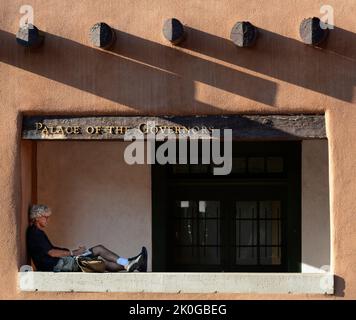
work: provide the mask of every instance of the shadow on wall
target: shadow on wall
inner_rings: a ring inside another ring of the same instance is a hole
[[[306,45],[299,41],[259,28],[259,36],[253,50],[249,49],[244,53],[246,49],[237,47],[233,50],[231,41],[192,28],[186,27],[188,35],[184,47],[203,54],[277,79],[348,102],[353,100],[353,88],[356,84],[356,34],[337,27],[330,31],[327,40],[318,48]]]
[[[213,62],[192,56],[177,49],[162,45],[116,30],[118,39],[112,51],[104,51],[89,47],[70,40],[46,33],[44,47],[33,53],[19,46],[15,40],[15,35],[4,31],[0,31],[0,61],[5,63],[96,95],[138,110],[149,110],[154,114],[169,106],[172,111],[179,107],[180,113],[191,113],[193,108],[203,113],[216,113],[220,111],[213,106],[195,100],[195,81],[233,93],[268,105],[273,106],[276,93],[276,86],[274,82],[250,75],[246,73],[229,68]]]
[[[169,105],[171,110],[179,110],[181,115],[199,110],[199,114],[218,113],[219,109],[196,99],[196,82],[212,87],[271,106],[275,105],[277,86],[275,82],[237,70],[187,53],[178,48],[162,45],[115,29],[117,41],[112,51],[98,50],[52,34],[46,34],[44,47],[33,53],[16,44],[15,35],[4,31],[0,31],[0,61],[56,81],[133,108],[139,112],[143,110],[158,114]],[[329,38],[323,49],[314,48],[297,41],[266,30],[260,30],[258,42],[254,48],[238,48],[230,41],[186,26],[187,38],[182,47],[226,62],[234,66],[245,69],[348,102],[353,100],[353,88],[356,83],[356,35],[343,29],[336,28],[330,32]]]
[[[335,296],[338,297],[344,297],[345,295],[344,290],[345,292],[345,281],[342,277],[335,275],[334,276],[334,288]]]

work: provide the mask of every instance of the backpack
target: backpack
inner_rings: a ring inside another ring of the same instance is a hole
[[[95,258],[83,256],[76,256],[76,261],[80,269],[84,272],[97,273],[101,273],[105,272],[106,268],[104,260],[99,257],[93,257]]]

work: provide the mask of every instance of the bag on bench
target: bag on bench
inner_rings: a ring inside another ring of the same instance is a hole
[[[79,256],[77,258],[76,256],[76,261],[80,269],[84,272],[89,272],[93,273],[93,272],[97,273],[101,273],[105,272],[106,268],[104,260],[99,257],[95,257],[95,258]]]

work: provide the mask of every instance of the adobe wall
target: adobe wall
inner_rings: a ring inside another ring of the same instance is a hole
[[[82,298],[195,298],[316,298],[312,296],[246,295],[198,294],[194,295],[136,294],[71,294],[21,293],[17,291],[17,273],[20,263],[19,213],[21,209],[21,172],[20,149],[21,114],[130,115],[282,113],[326,113],[330,164],[331,258],[334,272],[337,276],[336,297],[356,298],[356,277],[354,272],[356,233],[355,215],[356,199],[356,148],[354,140],[356,133],[356,120],[354,87],[356,82],[356,48],[354,15],[356,4],[353,0],[331,0],[327,2],[334,8],[336,26],[323,49],[310,48],[301,43],[298,33],[299,25],[303,18],[320,15],[319,8],[323,3],[315,0],[251,1],[230,0],[220,1],[189,0],[185,1],[135,1],[124,0],[82,1],[29,0],[35,11],[35,24],[46,33],[45,45],[37,52],[29,52],[17,45],[14,36],[18,28],[20,16],[19,9],[23,2],[18,0],[2,0],[0,16],[0,139],[1,143],[0,162],[0,200],[1,214],[0,235],[0,256],[8,263],[0,265],[1,298],[13,299]],[[89,28],[95,23],[103,20],[117,30],[118,41],[112,52],[105,52],[92,48],[88,38]],[[260,36],[255,47],[250,49],[237,49],[229,40],[230,30],[237,20],[249,20],[260,29]],[[173,47],[163,39],[161,28],[164,20],[174,16],[186,24],[188,34],[186,42],[180,47]]]

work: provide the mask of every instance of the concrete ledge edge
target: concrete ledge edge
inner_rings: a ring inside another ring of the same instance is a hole
[[[137,272],[131,273],[65,273],[43,272],[18,272],[18,283],[20,291],[41,292],[141,292],[164,293],[226,293],[297,294],[334,294],[334,275],[327,273],[154,273],[141,273]]]

